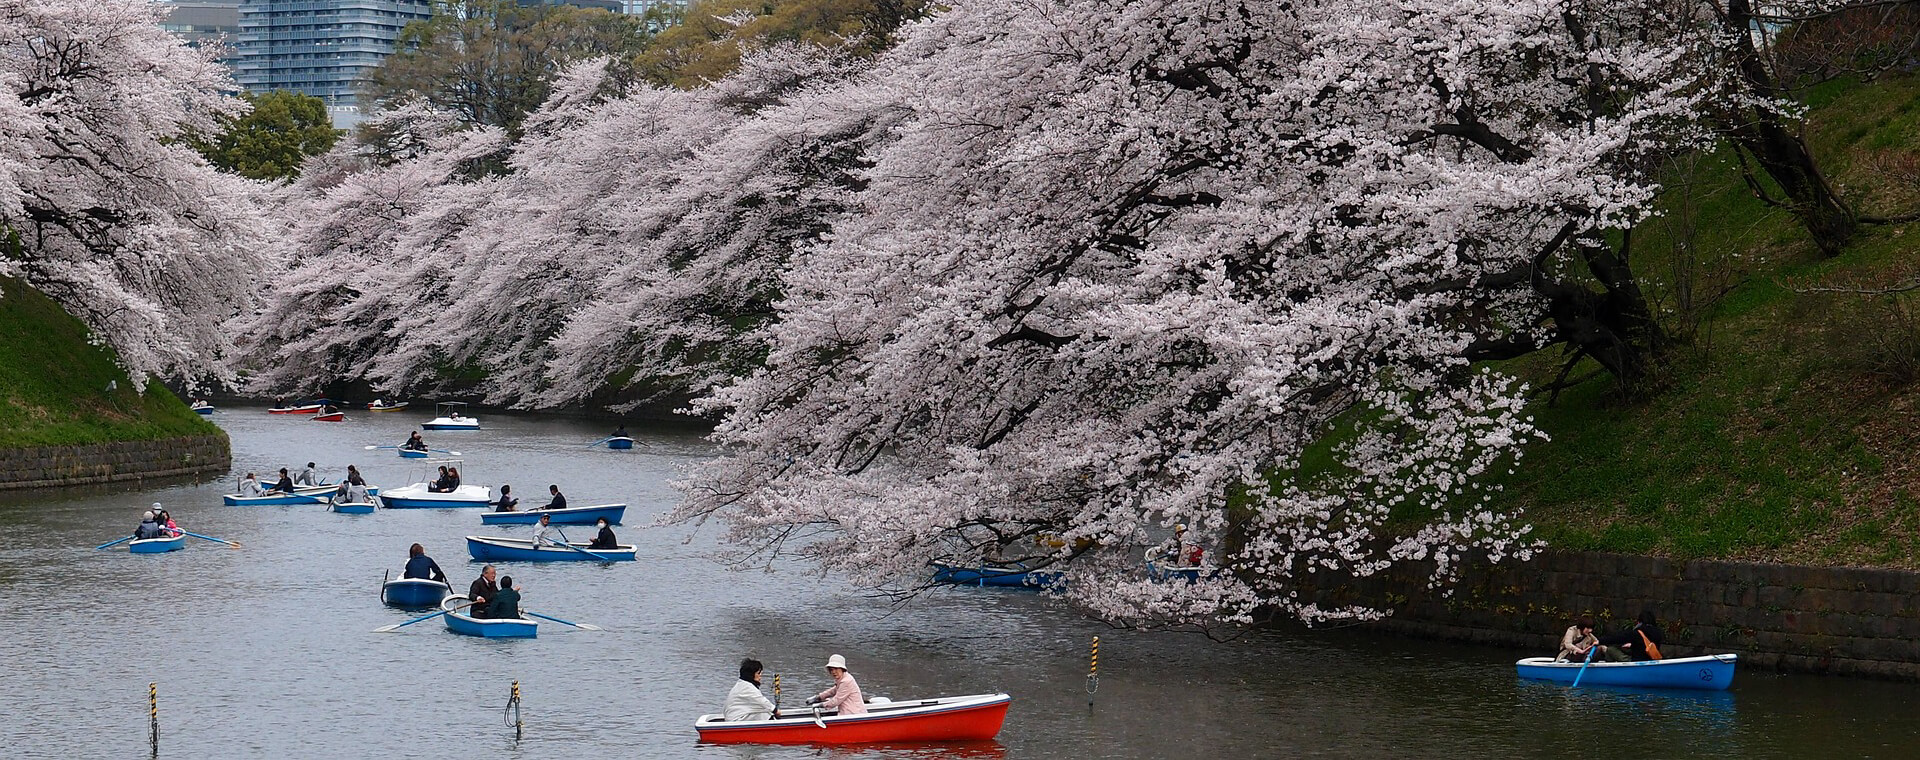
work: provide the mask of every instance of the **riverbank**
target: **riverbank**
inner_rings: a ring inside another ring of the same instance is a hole
[[[50,299],[17,279],[0,278],[0,355],[0,488],[39,487],[120,481],[225,470],[229,459],[226,433],[190,410],[178,397],[156,382],[138,391],[108,349],[90,342],[87,328]]]

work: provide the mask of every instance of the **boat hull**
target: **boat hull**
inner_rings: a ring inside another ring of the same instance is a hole
[[[204,415],[211,415],[215,411],[214,407],[209,406],[205,407],[194,407],[193,409],[197,414]]]
[[[143,539],[131,541],[128,545],[130,553],[163,553],[180,550],[185,547],[186,536],[182,535],[168,538],[161,538]]]
[[[1650,661],[1592,663],[1583,675],[1579,675],[1583,663],[1578,661],[1559,661],[1544,657],[1526,658],[1516,662],[1517,675],[1524,678],[1572,683],[1578,675],[1581,685],[1603,685],[1627,687],[1708,690],[1722,690],[1730,687],[1738,659],[1736,654],[1716,654],[1707,656]]]
[[[372,514],[376,509],[376,505],[370,502],[350,502],[346,503],[335,503],[330,506],[330,510],[337,513],[346,514]]]
[[[590,549],[587,543],[579,542],[570,544],[592,554],[551,546],[535,547],[530,540],[477,536],[466,536],[470,555],[477,561],[518,561],[541,562],[566,561],[635,561],[636,549],[630,545],[622,545],[615,549]]]
[[[225,494],[222,498],[224,506],[273,506],[315,504],[324,504],[337,491],[338,483],[314,486],[297,486],[295,492],[291,494],[277,492],[253,497],[234,494]],[[368,487],[368,495],[378,495],[379,491],[377,487]]]
[[[1062,574],[1054,571],[1029,571],[1019,565],[983,565],[975,567],[959,567],[935,562],[934,582],[944,584],[1036,589],[1054,589],[1064,585]]]
[[[442,617],[448,630],[458,634],[486,638],[537,638],[538,623],[524,618],[502,619],[477,619],[459,612],[450,612]],[[457,607],[468,602],[469,598],[463,595],[453,595],[445,598],[440,604],[443,609]]]
[[[634,440],[629,437],[612,437],[607,440],[606,444],[609,449],[622,450],[632,449],[634,446]]]
[[[382,589],[382,602],[390,606],[409,608],[428,608],[437,606],[451,593],[447,583],[427,579],[411,578],[404,578],[384,582]]]
[[[475,430],[481,428],[477,418],[461,418],[457,419],[445,417],[439,417],[420,425],[425,430]]]
[[[402,411],[407,407],[407,403],[403,402],[398,404],[383,406],[377,406],[369,403],[368,410],[374,412],[389,412]]]
[[[441,493],[429,492],[425,483],[417,483],[380,494],[382,504],[390,509],[451,508],[484,508],[491,502],[490,488],[476,485],[462,485],[453,492]]]
[[[428,451],[400,449],[398,453],[399,457],[404,458],[426,458],[430,455]]]
[[[269,414],[318,414],[324,407],[324,405],[316,404],[311,405],[306,405],[290,407],[275,407],[268,410]]]
[[[344,421],[345,417],[344,413],[336,412],[327,414],[318,414],[310,417],[310,420],[315,421],[337,422]]]
[[[703,715],[695,723],[701,741],[712,743],[805,744],[852,744],[886,742],[972,741],[992,739],[1000,731],[1011,700],[1006,693],[874,704],[868,703],[869,713],[855,716],[828,715],[820,719],[824,726],[817,725],[808,711],[783,711],[791,717],[761,721],[723,721],[720,715]]]
[[[576,507],[556,510],[533,510],[521,512],[490,512],[480,516],[484,525],[527,525],[536,524],[542,515],[549,516],[551,524],[570,525],[593,525],[598,518],[606,518],[610,524],[620,525],[626,507],[625,503]]]

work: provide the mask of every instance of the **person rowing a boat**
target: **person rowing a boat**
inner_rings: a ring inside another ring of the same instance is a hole
[[[514,512],[519,500],[515,497],[511,497],[511,486],[504,484],[500,487],[500,496],[498,500],[492,503],[496,512]]]
[[[342,485],[345,491],[345,498],[351,503],[367,503],[369,500],[367,491],[368,487],[364,479],[354,465],[348,465],[347,473]]]
[[[727,721],[754,721],[780,717],[777,707],[765,697],[760,688],[763,665],[757,660],[748,657],[740,663],[738,680],[726,697],[723,708],[723,718]]]
[[[540,546],[545,545],[564,547],[568,546],[560,527],[552,524],[550,515],[542,514],[539,519],[532,541],[533,545],[536,549]]]
[[[495,580],[496,569],[490,564],[484,566],[479,577],[470,585],[468,596],[471,604],[470,615],[475,618],[485,618],[488,605],[498,592],[499,588]]]
[[[280,477],[272,488],[267,489],[269,493],[276,492],[291,494],[296,492],[295,486],[287,468],[280,468],[279,473]]]
[[[446,576],[434,560],[425,554],[423,545],[415,543],[410,546],[409,553],[410,557],[403,572],[403,578],[412,579],[426,579],[446,583]]]
[[[1605,646],[1602,651],[1615,661],[1646,661],[1663,659],[1658,646],[1664,642],[1662,633],[1657,626],[1652,609],[1644,609],[1638,617],[1638,622],[1631,628],[1617,634],[1599,638],[1598,643]]]
[[[293,483],[297,485],[313,486],[319,484],[316,478],[316,464],[310,461],[306,466],[295,478]]]
[[[242,496],[251,497],[256,497],[264,495],[265,491],[255,473],[249,472],[241,481],[238,486],[238,491]]]
[[[408,440],[400,446],[402,450],[419,451],[427,451],[428,448],[418,431],[412,431]]]
[[[537,509],[544,510],[550,510],[565,509],[567,503],[566,499],[556,484],[550,484],[549,488],[551,497],[550,503]]]
[[[1563,634],[1557,659],[1572,661],[1585,661],[1592,647],[1599,646],[1597,638],[1594,633],[1594,622],[1591,617],[1583,615],[1574,622]],[[1606,655],[1606,648],[1602,647],[1595,655]]]
[[[141,540],[160,537],[164,529],[158,521],[158,516],[154,510],[150,509],[143,513],[142,519],[134,534],[136,540]]]
[[[516,619],[521,617],[518,605],[520,600],[520,592],[514,588],[513,581],[510,576],[504,576],[500,578],[500,586],[488,605],[486,617],[490,619]]]
[[[607,518],[602,517],[595,520],[598,527],[598,534],[588,547],[590,549],[618,549],[619,545]]]
[[[632,437],[628,433],[623,423],[613,432],[613,434],[609,437],[618,438],[628,438]]]
[[[853,677],[847,670],[844,657],[839,654],[834,654],[829,657],[826,666],[827,671],[835,684],[807,701],[809,705],[817,705],[822,709],[834,712],[841,716],[865,714],[867,710],[861,689]]]

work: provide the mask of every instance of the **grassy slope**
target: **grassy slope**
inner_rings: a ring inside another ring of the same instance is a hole
[[[48,298],[17,280],[0,277],[0,447],[8,447],[152,439],[219,432],[218,428],[189,410],[183,402],[159,384],[149,384],[144,395],[133,391],[125,372],[115,364],[110,350],[89,344],[85,327]],[[106,390],[110,382],[118,387],[111,394]]]
[[[1920,567],[1920,384],[1902,366],[1920,366],[1920,304],[1910,296],[1807,293],[1809,287],[1841,285],[1869,289],[1910,282],[1920,270],[1920,224],[1869,227],[1842,257],[1822,261],[1794,219],[1753,199],[1728,155],[1713,155],[1676,174],[1678,188],[1662,201],[1667,215],[1636,230],[1636,264],[1682,344],[1672,357],[1670,388],[1656,398],[1628,403],[1614,396],[1612,381],[1599,377],[1566,391],[1554,407],[1538,404],[1535,415],[1554,440],[1534,447],[1506,486],[1506,505],[1525,508],[1542,536],[1555,546],[1672,556]],[[1866,214],[1898,215],[1920,208],[1920,78],[1908,77],[1864,85],[1836,83],[1811,93],[1807,140],[1843,196]],[[1541,382],[1552,377],[1551,357],[1534,357],[1509,368]]]

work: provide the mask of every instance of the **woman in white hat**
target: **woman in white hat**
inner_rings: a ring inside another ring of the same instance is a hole
[[[866,714],[867,710],[862,692],[854,677],[847,671],[845,658],[839,654],[833,654],[828,659],[826,668],[831,678],[835,681],[834,685],[807,701],[809,705],[819,705],[824,709],[831,710],[842,716]]]

